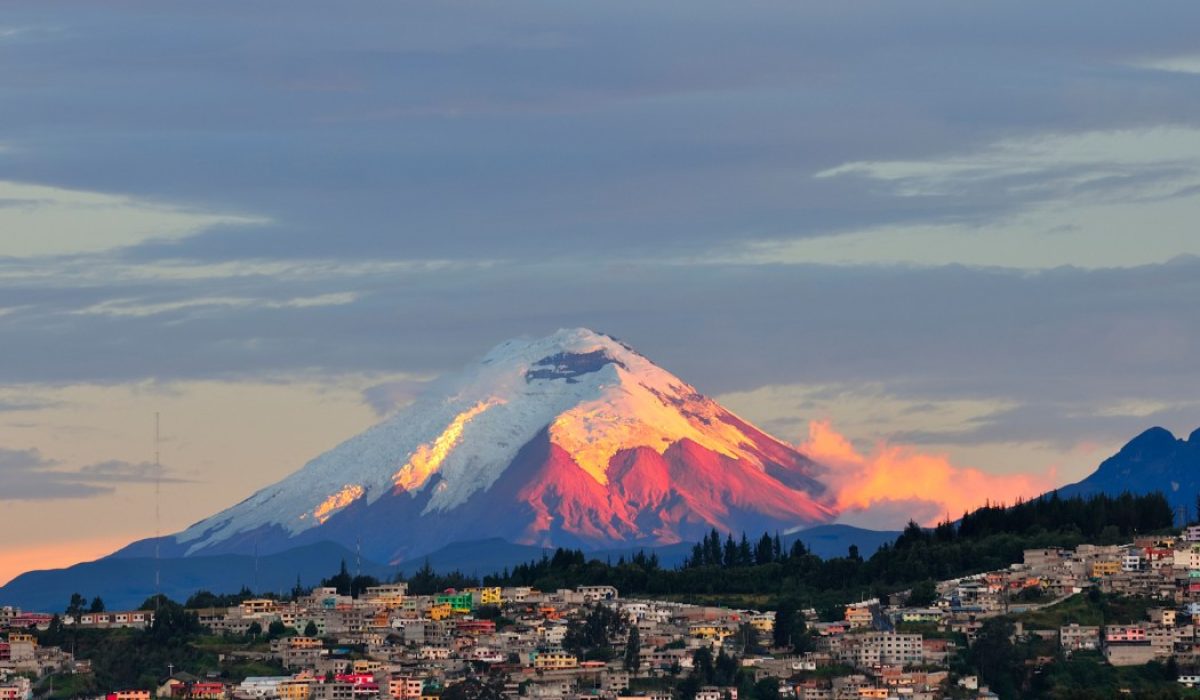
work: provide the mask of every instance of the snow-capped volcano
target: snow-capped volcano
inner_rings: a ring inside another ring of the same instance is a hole
[[[498,537],[517,543],[595,547],[641,543],[663,544],[697,539],[710,528],[753,533],[830,520],[835,513],[818,478],[821,468],[791,447],[759,431],[619,341],[585,329],[571,329],[534,340],[505,341],[461,373],[438,380],[419,399],[376,426],[317,457],[294,474],[174,536],[172,546],[184,554],[277,550],[320,539],[361,546],[363,553],[378,560],[399,561],[453,542]]]

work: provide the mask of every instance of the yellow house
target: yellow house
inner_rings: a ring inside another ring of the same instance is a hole
[[[452,615],[453,609],[449,603],[439,603],[430,607],[428,615],[431,620],[443,620],[448,618]]]
[[[382,669],[382,662],[375,660],[362,659],[353,661],[352,668],[352,673],[357,674],[374,674]]]
[[[285,680],[278,683],[277,690],[279,700],[308,700],[311,694],[310,683],[306,680]]]
[[[269,599],[251,599],[242,602],[240,606],[242,614],[247,616],[252,615],[269,613],[273,612],[277,609],[277,605],[276,601]]]
[[[762,634],[772,634],[774,629],[774,619],[772,615],[761,614],[752,616],[749,620],[749,624],[757,631]]]
[[[852,628],[863,627],[870,627],[873,621],[873,615],[871,611],[868,607],[860,606],[848,606],[845,612],[845,620]]]
[[[551,670],[572,669],[578,667],[578,658],[565,652],[552,651],[550,652],[540,653],[535,657],[535,669]]]
[[[732,630],[723,626],[710,623],[701,623],[690,626],[689,631],[691,636],[708,640],[723,640],[727,637],[733,634]]]
[[[500,587],[482,587],[478,592],[480,605],[490,605],[497,606],[501,605],[503,601]]]
[[[1092,576],[1096,578],[1115,575],[1121,571],[1121,563],[1116,561],[1104,561],[1092,563]]]

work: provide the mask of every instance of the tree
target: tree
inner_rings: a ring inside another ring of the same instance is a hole
[[[760,700],[779,700],[780,696],[780,679],[773,677],[765,677],[755,683],[755,696]]]
[[[743,622],[739,627],[738,637],[743,641],[743,647],[742,651],[744,656],[750,656],[764,652],[760,644],[759,632],[757,628],[747,622]]]
[[[744,531],[738,545],[737,566],[751,566],[754,562],[754,555],[750,543]]]
[[[149,597],[140,605],[139,610],[146,611],[156,611],[169,604],[175,604],[168,597],[160,593]]]
[[[931,579],[926,579],[913,586],[910,592],[907,603],[911,606],[916,607],[921,607],[928,606],[935,602],[937,598],[937,594],[936,583]]]
[[[88,612],[93,613],[100,613],[105,611],[105,605],[102,599],[99,596],[95,596],[91,602]]]
[[[86,604],[86,599],[80,593],[76,592],[71,595],[68,605],[65,610],[65,614],[77,622],[79,617],[82,613]]]
[[[341,560],[340,569],[338,574],[322,581],[322,587],[331,587],[336,589],[339,595],[351,595],[353,583],[353,579],[348,572],[345,560]]]
[[[636,675],[640,667],[640,633],[636,623],[630,626],[626,642],[624,658],[624,668],[628,671]]]
[[[719,651],[714,663],[714,670],[712,680],[713,684],[721,686],[728,686],[733,684],[738,670],[738,663],[734,657],[726,653],[723,647]]]
[[[314,637],[318,636],[319,632],[317,627],[314,622],[310,620],[307,624],[304,629],[304,636],[309,637]]]
[[[1014,630],[1013,623],[1008,619],[1001,617],[990,619],[984,622],[969,653],[971,663],[977,668],[982,679],[986,681],[993,691],[1003,698],[1017,698],[1023,682],[1024,674],[1024,664],[1011,640]]]
[[[280,620],[274,620],[269,623],[267,632],[268,638],[273,639],[283,636],[286,634],[289,628]]]
[[[767,533],[764,532],[755,549],[754,557],[756,565],[763,565],[773,562],[776,558],[775,544]]]
[[[625,620],[615,610],[604,605],[594,605],[583,619],[576,617],[569,621],[563,644],[564,648],[580,657],[584,657],[599,652],[601,656],[606,655],[611,656],[611,647],[610,640],[624,632]]]
[[[257,637],[261,635],[263,631],[260,623],[256,621],[251,623],[247,630],[247,636],[252,637]]]
[[[728,534],[724,545],[722,563],[725,568],[731,568],[737,565],[738,559],[738,548],[731,534]]]
[[[714,660],[710,647],[699,647],[693,653],[693,667],[692,676],[700,680],[702,684],[712,684],[715,673]]]
[[[470,678],[449,686],[441,694],[442,700],[503,700],[502,686],[476,678]]]
[[[773,646],[780,648],[791,647],[797,612],[794,603],[789,599],[784,599],[779,605],[775,614],[773,633]]]
[[[161,595],[158,598],[158,604],[153,621],[148,631],[150,637],[160,645],[185,640],[188,636],[199,634],[202,628],[196,615],[187,611],[182,605]]]

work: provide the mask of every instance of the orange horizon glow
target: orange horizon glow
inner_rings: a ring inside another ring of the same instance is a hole
[[[815,460],[832,468],[830,484],[837,494],[837,509],[844,512],[861,511],[881,503],[920,501],[936,505],[937,516],[917,519],[923,525],[933,525],[948,516],[952,519],[987,503],[1013,504],[1018,500],[1035,497],[1054,488],[1055,469],[1050,469],[1044,474],[1023,473],[993,474],[971,467],[953,465],[946,455],[922,453],[915,446],[878,443],[870,454],[862,454],[827,421],[812,421],[809,425],[809,439],[798,448]]]
[[[0,550],[0,585],[5,585],[19,575],[30,571],[63,568],[79,563],[91,561],[101,558],[138,539],[141,535],[116,535],[110,536],[64,542],[52,542]]]

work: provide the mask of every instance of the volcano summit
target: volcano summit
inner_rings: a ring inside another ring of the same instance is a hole
[[[707,531],[759,533],[830,521],[834,516],[833,499],[819,480],[822,468],[786,444],[763,433],[614,338],[583,329],[571,329],[539,339],[508,340],[458,374],[438,379],[421,397],[380,424],[321,455],[290,476],[226,510],[160,542],[168,556],[277,551],[326,540],[353,547],[377,561],[401,562],[451,543],[499,537],[514,543],[589,548],[696,541]],[[126,547],[125,556],[146,551],[149,540]]]

